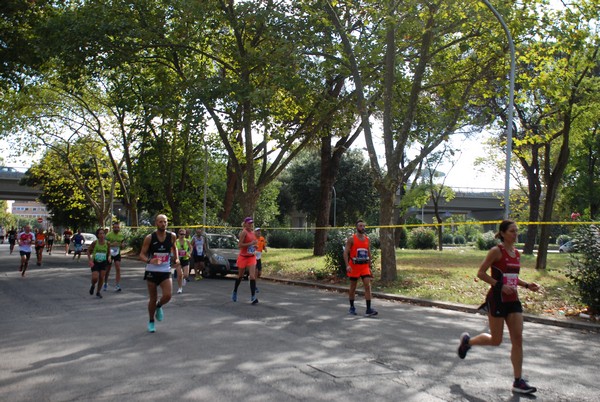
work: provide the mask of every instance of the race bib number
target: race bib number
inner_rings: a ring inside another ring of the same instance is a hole
[[[518,282],[518,274],[512,274],[508,273],[503,275],[503,284],[515,290],[514,294],[508,295],[501,293],[501,300],[504,302],[510,302],[518,300],[517,288]]]
[[[259,251],[255,252],[255,255],[257,259],[261,259],[262,253],[263,252],[257,252]]]
[[[181,257],[185,257],[187,254],[186,250],[184,249],[178,249],[178,255],[181,259]]]
[[[95,255],[94,260],[97,262],[105,262],[107,259],[106,253],[102,252],[98,252],[100,253],[95,253]]]
[[[252,245],[254,246],[249,246],[247,249],[248,253],[250,254],[254,254],[256,251],[256,246]]]
[[[110,248],[110,250],[111,256],[115,256],[119,255],[120,251],[120,247],[116,247],[114,246]]]
[[[369,257],[368,250],[363,248],[358,248],[356,257],[354,259],[354,263],[357,264],[365,264],[369,262]]]
[[[160,264],[168,263],[169,261],[169,253],[155,253],[153,257],[153,258],[157,258],[160,260]]]
[[[517,288],[518,284],[518,274],[504,274],[503,277],[503,284],[515,289]]]

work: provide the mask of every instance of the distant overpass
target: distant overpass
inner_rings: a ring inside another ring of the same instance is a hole
[[[444,199],[440,199],[438,207],[439,213],[443,220],[454,215],[461,215],[471,219],[481,221],[502,220],[504,215],[503,196],[503,189],[469,188],[453,188],[456,197],[447,203]],[[436,223],[433,204],[431,200],[422,208],[410,208],[407,214],[421,220],[425,223]]]
[[[25,186],[19,184],[21,179],[24,177],[24,173],[22,173],[13,168],[4,167],[0,167],[0,200],[34,201],[41,195],[41,190],[36,187]]]

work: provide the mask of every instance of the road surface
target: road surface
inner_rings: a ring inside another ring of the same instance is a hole
[[[232,401],[510,401],[533,399],[544,401],[599,401],[600,375],[598,368],[600,337],[598,333],[526,322],[524,331],[525,347],[524,376],[539,390],[536,396],[523,396],[511,393],[512,370],[509,358],[510,343],[505,332],[505,343],[497,348],[472,348],[465,360],[457,359],[456,350],[460,333],[467,329],[472,335],[486,330],[487,319],[480,315],[382,300],[373,301],[379,317],[347,316],[347,294],[265,281],[259,282],[259,305],[250,305],[248,281],[241,284],[238,303],[231,302],[232,278],[203,280],[187,284],[183,295],[174,294],[172,302],[164,307],[165,320],[157,323],[157,333],[147,333],[147,297],[141,262],[123,260],[123,292],[106,291],[102,300],[89,295],[90,272],[83,259],[80,263],[58,250],[51,256],[45,255],[43,267],[31,266],[25,279],[18,274],[18,253],[8,256],[8,244],[0,245],[0,332],[2,336],[0,368],[0,401],[151,401],[155,400]],[[357,298],[357,308],[364,313],[364,300]]]

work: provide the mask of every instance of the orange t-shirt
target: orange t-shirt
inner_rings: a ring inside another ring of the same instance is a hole
[[[45,244],[45,237],[44,233],[37,233],[35,236],[35,246],[38,247],[43,247]]]
[[[261,252],[263,251],[266,246],[266,240],[264,236],[260,236],[257,240],[256,251]]]

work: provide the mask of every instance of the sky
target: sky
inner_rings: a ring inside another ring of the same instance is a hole
[[[486,189],[501,190],[505,188],[504,172],[493,172],[488,169],[481,171],[481,167],[475,165],[476,159],[487,155],[487,152],[483,144],[490,135],[485,132],[473,134],[468,138],[457,134],[449,139],[449,145],[457,150],[454,158],[456,162],[452,168],[450,163],[437,169],[446,175],[444,185],[454,188],[482,190]],[[376,131],[373,134],[375,147],[382,165],[384,164],[383,143]],[[362,149],[364,152],[365,159],[367,159],[366,147],[363,139],[361,136],[351,148]],[[441,183],[441,179],[436,181]]]

